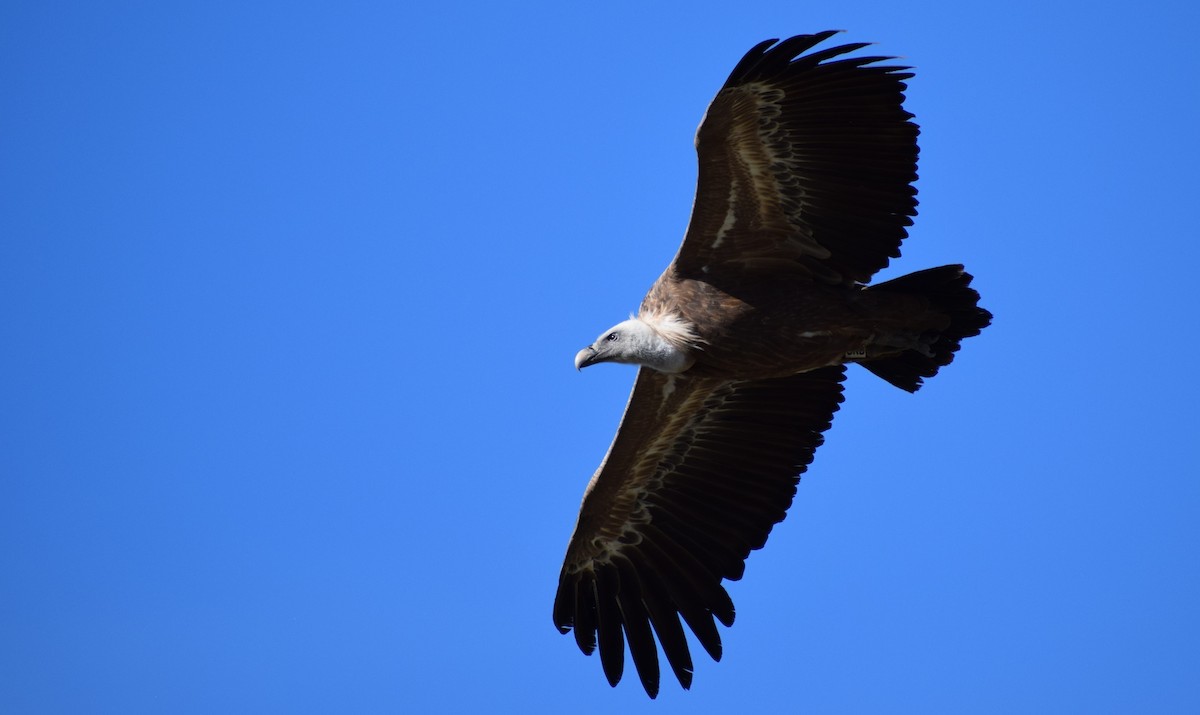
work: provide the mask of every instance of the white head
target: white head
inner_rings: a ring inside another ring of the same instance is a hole
[[[686,344],[678,344],[668,339],[648,323],[639,318],[632,318],[618,324],[606,331],[590,346],[578,352],[574,361],[577,369],[603,362],[612,362],[644,366],[666,373],[676,373],[684,371],[694,363],[695,358]]]

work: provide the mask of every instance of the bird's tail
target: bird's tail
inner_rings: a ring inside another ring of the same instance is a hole
[[[940,368],[951,362],[963,339],[977,335],[991,322],[992,316],[990,312],[978,306],[979,293],[970,287],[972,276],[965,272],[963,265],[948,265],[916,272],[867,288],[872,292],[898,293],[926,298],[932,311],[943,315],[949,321],[942,329],[929,331],[920,336],[921,349],[909,349],[886,356],[860,361],[862,366],[893,385],[913,393],[922,386],[924,378],[933,377]]]

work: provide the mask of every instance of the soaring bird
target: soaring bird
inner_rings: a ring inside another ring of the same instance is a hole
[[[978,334],[991,320],[962,265],[946,265],[868,286],[870,278],[896,256],[916,213],[917,126],[902,105],[910,68],[882,64],[894,58],[847,56],[867,45],[855,43],[809,52],[835,31],[760,42],[743,56],[709,106],[694,139],[699,161],[697,192],[689,225],[678,253],[646,295],[636,316],[612,326],[574,357],[577,369],[608,361],[640,366],[614,442],[587,487],[562,569],[553,609],[553,623],[588,655],[598,648],[604,672],[613,687],[622,678],[626,644],[645,690],[653,698],[658,694],[660,674],[657,643],[682,687],[690,688],[694,667],[682,624],[686,623],[710,657],[719,661],[723,650],[715,621],[732,626],[735,608],[721,581],[741,579],[749,552],[763,546],[773,526],[785,517],[798,483],[840,404],[846,364],[855,363],[909,393],[951,362],[963,339]]]

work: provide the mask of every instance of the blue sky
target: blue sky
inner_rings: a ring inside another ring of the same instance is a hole
[[[464,4],[344,3],[6,3],[0,10],[0,436],[0,710],[7,712],[730,712],[1196,712],[1200,707],[1200,446],[1195,375],[1197,227],[1200,10],[1190,2],[899,4],[863,3]],[[556,578],[584,485],[612,439],[634,372],[614,365],[575,372],[574,352],[632,310],[679,246],[694,189],[693,131],[711,97],[743,51],[762,39],[831,28],[917,67],[907,100],[921,125],[920,214],[903,254],[882,276],[964,261],[996,322],[920,393],[908,396],[860,370],[788,516],[730,591],[739,610],[720,664],[700,659],[690,693],[668,682],[652,704],[631,676],[615,690],[549,619]]]

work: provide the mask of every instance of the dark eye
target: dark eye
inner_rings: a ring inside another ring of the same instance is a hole
[[[606,340],[611,341],[616,341],[618,338],[618,334],[616,332],[609,334],[606,338]]]

